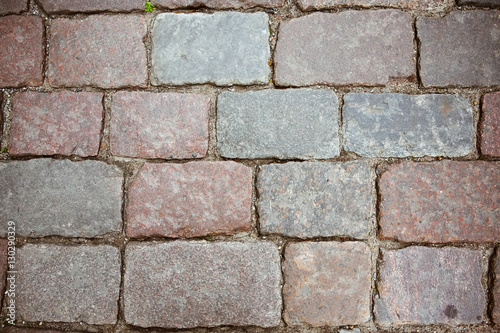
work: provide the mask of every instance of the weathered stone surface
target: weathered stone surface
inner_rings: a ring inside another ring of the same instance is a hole
[[[346,11],[338,13],[316,13],[281,23],[279,37],[277,44],[275,58],[275,80],[278,85],[287,86],[298,86],[319,84],[342,85],[348,84],[377,85],[386,84],[390,77],[409,77],[415,74],[412,21],[410,14],[395,10],[378,10],[376,11]]]
[[[122,173],[117,167],[96,161],[89,161],[73,162],[66,160],[35,159],[26,161],[14,161],[0,164],[0,176],[2,183],[0,190],[0,233],[5,236],[7,229],[7,223],[11,220],[16,222],[16,231],[18,236],[29,236],[40,237],[52,235],[57,235],[71,237],[94,237],[113,232],[121,232]]]
[[[28,328],[21,328],[12,326],[8,326],[4,328],[2,328],[2,332],[5,333],[59,333],[62,331],[48,330],[44,330]]]
[[[424,86],[488,86],[500,84],[500,55],[498,51],[500,47],[500,17],[496,11],[474,10],[476,11],[454,11],[442,18],[421,17],[417,18],[417,31],[421,43],[420,74]]]
[[[374,0],[298,0],[298,4],[302,10],[314,10],[331,9],[339,7],[351,6],[362,7],[366,7],[381,6],[397,8],[426,10],[427,9],[443,9],[448,8],[454,5],[454,0]]]
[[[488,6],[490,5],[494,7],[496,6],[500,6],[500,0],[458,0],[459,5],[471,5],[484,6]]]
[[[192,8],[205,7],[217,9],[237,9],[244,8],[263,7],[268,8],[279,7],[284,6],[285,0],[152,0],[151,3],[158,6],[171,9],[180,8]]]
[[[281,316],[281,294],[280,285],[281,279],[280,258],[277,246],[270,242],[250,243],[224,242],[216,243],[179,241],[166,243],[130,243],[126,249],[126,270],[124,279],[124,297],[125,319],[128,324],[145,327],[191,328],[199,326],[206,327],[225,325],[243,326],[248,325],[267,327],[279,325]]]
[[[116,93],[113,97],[111,120],[110,144],[112,154],[123,156],[150,158],[199,158],[206,155],[208,147],[208,128],[210,105],[210,97],[198,94],[160,93],[136,92],[128,92],[124,91]]]
[[[28,244],[18,249],[17,258],[17,268],[20,273],[17,276],[16,301],[17,315],[26,321],[69,322],[85,322],[89,324],[115,324],[117,316],[119,291],[121,278],[120,254],[118,249],[109,245],[89,246],[66,246],[47,244]]]
[[[41,85],[43,78],[42,71],[44,55],[43,39],[44,27],[41,19],[36,16],[24,16],[13,15],[0,18],[0,87],[10,87],[33,86]],[[14,3],[15,1],[9,0]]]
[[[246,231],[251,228],[252,182],[252,169],[233,161],[221,162],[207,162],[203,161],[180,164],[148,164],[144,165],[137,177],[133,180],[129,188],[129,202],[126,209],[127,215],[127,235],[131,237],[146,236],[193,237],[214,234],[232,234],[242,231]]]
[[[164,84],[180,85],[192,83],[212,83],[218,85],[234,85],[263,84],[269,81],[271,71],[269,66],[270,52],[268,41],[269,31],[268,16],[264,13],[217,12],[213,14],[196,13],[186,14],[162,13],[156,17],[152,33],[152,82],[157,85]]]
[[[6,239],[0,239],[0,295],[4,295],[4,293],[6,285],[6,273],[9,269],[7,264],[8,256],[8,240]]]
[[[283,266],[285,284],[283,290],[285,305],[284,318],[288,325],[336,326],[361,324],[369,320],[370,314],[370,252],[366,244],[359,242],[346,242],[342,243],[334,242],[303,242],[299,243],[292,243],[285,249],[285,259]]]
[[[129,11],[137,9],[140,9],[144,10],[145,2],[142,0],[81,0],[77,1],[57,0],[40,0],[40,2],[45,11],[49,13],[74,12],[89,12],[112,11]]]
[[[496,258],[495,262],[494,271],[495,276],[493,292],[494,305],[493,312],[492,311],[493,322],[498,326],[500,326],[500,250],[497,250]]]
[[[70,19],[64,18],[56,19],[52,22],[50,43],[48,75],[50,84],[55,87],[68,86],[96,86],[104,88],[111,88],[129,86],[146,86],[147,76],[146,50],[143,41],[147,31],[145,17],[138,15],[119,15],[115,16],[103,15],[93,15],[83,19]]]
[[[500,92],[488,93],[483,97],[481,131],[481,152],[486,155],[495,156],[500,156]]]
[[[41,155],[51,155],[58,154],[65,155],[94,156],[98,153],[103,110],[102,103],[103,93],[81,92],[77,93],[66,91],[48,93],[32,92],[23,92],[16,94],[13,100],[13,105],[9,147],[9,154],[14,155],[32,154]]]
[[[481,264],[481,252],[464,248],[431,248],[415,246],[393,251],[383,251],[383,261],[380,273],[380,282],[378,286],[379,298],[375,300],[375,317],[377,322],[384,325],[419,324],[434,324],[441,323],[453,325],[460,324],[473,324],[482,322],[485,308],[485,298],[481,284],[482,269]]]
[[[219,149],[222,156],[230,158],[264,158],[268,157],[287,158],[331,158],[339,154],[338,141],[338,101],[334,92],[329,90],[311,89],[290,89],[286,90],[270,90],[250,91],[242,93],[233,93],[225,92],[219,95],[218,102],[217,136]]]
[[[411,95],[390,93],[386,94],[350,93],[344,96],[343,119],[344,143],[344,149],[368,157],[378,157],[387,156],[394,157],[417,156],[464,156],[474,151],[474,130],[473,111],[469,101],[459,95]]]
[[[11,13],[18,13],[27,9],[27,0],[0,0],[0,14]]]
[[[266,233],[277,233],[289,236],[305,238],[309,237],[348,236],[358,238],[366,238],[369,232],[371,217],[376,212],[373,198],[375,185],[374,181],[375,175],[369,164],[364,162],[334,163],[327,162],[299,163],[293,163],[263,165],[258,175],[257,187],[259,192],[259,212],[261,225],[260,230]]]
[[[457,241],[480,242],[500,242],[500,212],[499,208],[500,198],[500,163],[496,162],[470,161],[465,162],[453,161],[440,161],[442,162],[418,163],[407,162],[391,166],[381,177],[379,186],[381,195],[380,214],[380,237],[412,242],[448,242]]]

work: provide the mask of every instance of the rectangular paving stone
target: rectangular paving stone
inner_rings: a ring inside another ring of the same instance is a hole
[[[52,155],[57,154],[64,155],[95,156],[98,152],[103,113],[103,93],[85,92],[74,92],[66,91],[45,93],[29,91],[16,94],[13,99],[13,107],[11,115],[11,125],[9,147],[9,155],[24,155],[28,154],[43,155]]]
[[[71,87],[90,86],[105,88],[114,88],[136,86],[145,88],[147,80],[147,66],[146,51],[143,39],[146,35],[147,30],[145,17],[141,15],[92,15],[82,19],[76,19],[60,18],[53,20],[50,30],[51,34],[48,67],[48,76],[50,85],[54,87],[71,86]]]
[[[0,49],[0,87],[8,87],[37,86],[42,84],[43,78],[43,72],[44,50],[43,41],[44,27],[41,18],[34,16],[9,15],[9,16],[0,17]],[[13,3],[16,1],[9,0]]]
[[[27,9],[27,0],[0,0],[0,14],[13,13],[19,13]]]
[[[293,162],[284,164],[273,164],[261,166],[258,176],[257,187],[259,195],[259,201],[260,231],[266,233],[278,233],[286,236],[306,238],[312,237],[347,236],[361,239],[368,236],[371,220],[375,213],[374,199],[375,175],[369,164],[364,162],[334,163],[325,162]]]
[[[420,75],[424,86],[491,86],[500,84],[500,51],[500,38],[496,37],[500,35],[500,15],[495,11],[471,10],[473,11],[454,11],[442,18],[421,17],[417,18],[417,29],[420,42]]]
[[[126,209],[127,219],[127,235],[131,237],[152,236],[163,236],[180,238],[204,236],[214,234],[222,234],[229,235],[249,230],[252,226],[251,218],[252,196],[252,169],[233,161],[217,162],[202,161],[179,164],[145,164],[129,187],[129,201]]]
[[[155,5],[160,7],[172,9],[181,8],[194,8],[205,7],[217,9],[244,9],[256,7],[263,7],[268,8],[279,7],[284,6],[285,0],[152,0],[151,3]]]
[[[118,301],[121,277],[121,262],[119,249],[108,245],[100,245],[96,246],[88,245],[70,246],[47,244],[28,244],[17,250],[17,270],[16,307],[17,313],[24,321],[63,322],[82,322],[101,325],[116,323],[118,308]]]
[[[121,232],[122,226],[121,220],[122,188],[123,176],[121,171],[116,167],[97,161],[89,161],[73,162],[68,160],[35,159],[24,161],[13,161],[5,163],[0,163],[0,176],[2,183],[0,190],[0,235],[6,235],[8,221],[15,221],[17,236],[34,237],[41,237],[55,235],[70,237],[97,237],[110,233]]]
[[[331,9],[340,7],[351,6],[369,8],[375,6],[380,6],[407,9],[428,10],[426,9],[442,10],[446,8],[449,8],[454,5],[454,0],[403,0],[405,1],[397,0],[298,0],[299,7],[303,10],[316,10]]]
[[[490,6],[490,5],[494,7],[496,6],[500,6],[500,0],[458,0],[458,4],[461,5],[469,5],[486,6]]]
[[[166,84],[173,85],[208,83],[219,85],[234,85],[264,84],[269,82],[271,71],[269,66],[270,52],[268,41],[269,33],[268,16],[264,13],[217,12],[213,14],[195,13],[185,14],[165,13],[159,14],[155,20],[152,32],[152,83],[156,85]]]
[[[122,91],[113,95],[111,120],[110,141],[112,155],[147,158],[199,158],[206,155],[208,148],[208,127],[210,107],[210,97],[198,94],[130,92]]]
[[[473,112],[470,102],[466,99],[458,95],[411,95],[391,93],[383,94],[357,93],[349,93],[344,96],[343,119],[343,139],[344,149],[366,157],[443,156],[455,157],[469,154],[474,151],[474,127]]]
[[[130,11],[138,9],[144,10],[145,6],[145,1],[141,0],[81,0],[77,1],[57,0],[40,0],[40,3],[45,11],[50,14],[55,13],[87,12],[114,11]]]
[[[494,282],[493,295],[494,305],[492,313],[493,321],[497,326],[500,326],[500,250],[497,249],[496,260],[495,259],[494,270],[494,274],[495,278]]]
[[[303,89],[269,90],[251,91],[240,93],[223,92],[219,95],[217,106],[217,131],[218,147],[222,156],[230,158],[267,158],[271,157],[280,158],[314,158],[323,159],[335,157],[339,154],[338,123],[338,100],[334,91],[323,89]]]
[[[450,242],[457,241],[480,242],[500,242],[500,211],[498,207],[500,202],[500,163],[496,162],[472,161],[441,161],[428,163],[418,163],[406,162],[391,166],[381,177],[379,186],[381,195],[380,214],[380,237],[410,242]]]
[[[482,268],[481,252],[465,248],[431,248],[419,246],[413,246],[398,250],[383,250],[383,260],[380,271],[380,282],[377,287],[380,298],[375,298],[375,317],[377,322],[383,325],[422,324],[426,325],[439,323],[451,325],[464,324],[476,324],[482,322],[485,309],[485,298],[481,284]]]
[[[500,92],[487,93],[483,98],[482,109],[481,134],[481,150],[482,154],[493,156],[500,156]]]
[[[288,325],[335,326],[364,324],[370,317],[370,295],[371,283],[370,252],[368,246],[360,242],[301,242],[299,243],[292,243],[286,247],[283,268],[285,283],[283,289],[283,294],[285,305],[284,319]]]
[[[239,243],[235,242],[206,242],[202,241],[192,242],[177,241],[166,243],[132,243],[127,246],[125,254],[124,299],[125,319],[128,324],[143,327],[187,328],[198,327],[211,327],[223,325],[242,326],[248,325],[266,327],[279,326],[281,315],[281,277],[280,258],[277,246],[270,242]]]
[[[275,83],[282,86],[299,86],[320,84],[337,85],[355,84],[364,85],[385,85],[389,79],[395,77],[410,77],[415,75],[412,21],[410,14],[397,10],[379,10],[375,11],[346,11],[338,13],[316,13],[287,21],[281,23],[275,55]]]

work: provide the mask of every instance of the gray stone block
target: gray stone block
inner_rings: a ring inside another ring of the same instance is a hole
[[[0,175],[2,182],[0,189],[0,235],[6,235],[8,221],[14,221],[16,225],[16,233],[20,236],[40,237],[52,235],[57,235],[69,237],[97,237],[108,233],[121,232],[122,227],[121,216],[123,174],[118,168],[98,161],[88,161],[74,162],[66,160],[38,159],[0,163]]]
[[[152,32],[152,83],[158,85],[163,84],[180,85],[192,83],[212,83],[218,85],[233,85],[264,84],[269,81],[271,72],[269,64],[270,52],[268,41],[269,33],[268,16],[264,13],[217,12],[213,14],[196,13],[186,14],[163,13],[157,16]]]
[[[270,90],[250,91],[243,93],[232,93],[224,92],[218,96],[217,127],[218,146],[222,156],[230,158],[265,158],[269,157],[284,158],[315,158],[322,159],[334,157],[339,154],[338,123],[338,99],[333,91],[322,89],[290,89],[286,90]]]
[[[466,155],[474,151],[473,112],[469,100],[457,95],[411,95],[390,93],[386,94],[354,93],[344,95],[343,120],[343,139],[344,149],[366,157],[444,156],[453,157]]]
[[[369,163],[363,162],[333,163],[329,162],[298,163],[294,162],[283,164],[273,164],[262,166],[258,175],[259,207],[261,231],[265,233],[277,233],[287,236],[306,238],[310,237],[349,236],[360,239],[368,237],[371,216],[375,214],[375,207],[373,198],[375,175]]]

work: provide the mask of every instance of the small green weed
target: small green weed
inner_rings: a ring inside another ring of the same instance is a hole
[[[7,153],[8,151],[9,150],[5,147],[6,148],[3,148],[1,152],[3,153]]]
[[[145,11],[148,12],[152,12],[155,8],[150,2],[146,2],[145,7]]]

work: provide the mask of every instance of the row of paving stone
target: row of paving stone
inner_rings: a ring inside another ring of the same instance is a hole
[[[344,95],[341,113],[336,93],[331,89],[269,89],[239,93],[226,91],[218,95],[216,123],[217,147],[221,157],[243,159],[268,158],[293,159],[327,159],[339,156],[341,149],[366,157],[399,157],[444,156],[451,157],[470,156],[476,152],[476,122],[471,102],[462,96],[447,94],[432,94],[412,95],[392,93],[349,93]],[[208,150],[211,101],[207,95],[190,93],[159,93],[122,91],[111,95],[109,142],[111,155],[126,157],[171,159],[189,159],[206,157]],[[45,93],[31,91],[17,93],[11,98],[10,132],[8,150],[12,156],[35,155],[74,155],[83,157],[96,156],[100,148],[104,93],[62,91]],[[484,95],[482,106],[483,116],[479,130],[482,155],[500,156],[500,143],[498,139],[500,112],[500,91]],[[339,131],[340,113],[342,118],[342,127]]]
[[[500,86],[500,38],[500,16],[497,10],[476,10],[454,11],[441,18],[419,16],[413,29],[414,19],[409,13],[394,9],[364,11],[345,11],[337,13],[314,13],[280,23],[275,55],[271,57],[269,17],[266,13],[217,12],[212,14],[198,13],[161,13],[155,16],[151,34],[151,79],[148,79],[148,56],[145,41],[147,34],[147,16],[135,14],[125,15],[93,15],[83,18],[56,18],[49,20],[47,72],[48,82],[52,87],[78,87],[89,86],[105,88],[136,87],[147,87],[149,81],[154,85],[177,85],[211,83],[218,85],[240,85],[267,84],[272,77],[271,58],[274,63],[274,81],[278,86],[341,85],[384,85],[392,78],[420,78],[424,86]],[[44,26],[42,18],[35,16],[8,15],[0,18],[0,87],[41,86],[44,78],[43,64],[45,57]],[[415,39],[418,39],[420,60],[418,65]]]
[[[123,279],[124,318],[127,324],[142,327],[188,328],[227,325],[272,327],[280,325],[284,306],[283,319],[290,325],[336,326],[365,324],[371,320],[372,269],[370,248],[363,242],[305,242],[291,243],[285,248],[282,266],[278,246],[267,241],[239,242],[174,241],[170,242],[132,242],[127,244],[124,255],[125,271]],[[483,274],[483,254],[480,250],[469,248],[411,246],[400,250],[383,250],[374,306],[375,322],[383,326],[407,324],[477,324],[486,321],[487,294],[481,282]],[[109,245],[89,245],[67,246],[48,244],[28,244],[18,249],[16,267],[19,272],[16,282],[16,315],[30,322],[84,322],[98,325],[115,324],[117,320],[121,274],[121,257],[119,249]],[[493,293],[496,302],[500,301],[500,289],[497,283]],[[498,304],[493,311],[493,319],[498,323],[500,311]],[[496,275],[500,277],[500,261],[496,261]],[[7,243],[1,242],[4,251]]]

